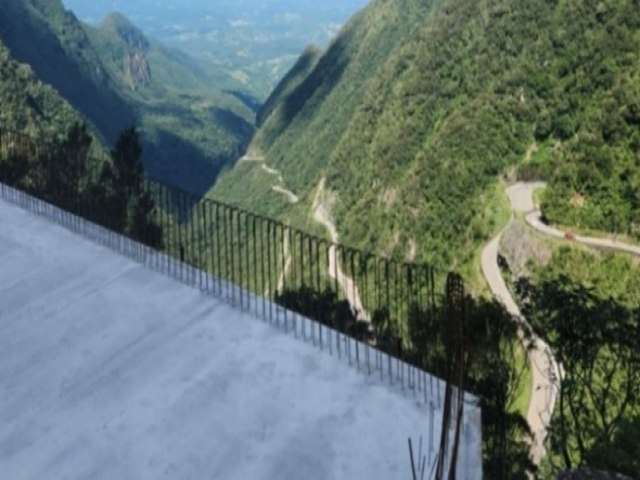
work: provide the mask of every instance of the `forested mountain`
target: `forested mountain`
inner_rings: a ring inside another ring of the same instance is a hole
[[[80,115],[59,94],[56,90],[38,80],[30,67],[15,61],[0,40],[0,106],[0,125],[5,129],[23,132],[33,136],[40,136],[49,137],[61,132],[65,132],[72,124],[81,120]]]
[[[640,238],[640,6],[639,0],[374,0],[345,26],[331,46],[305,70],[300,62],[282,82],[257,116],[261,121],[246,158],[222,177],[209,195],[281,218],[326,236],[324,226],[333,219],[342,243],[401,259],[430,262],[443,271],[453,268],[471,282],[479,277],[479,251],[508,223],[510,210],[503,193],[504,185],[519,179],[548,181],[542,202],[543,213],[550,222],[576,229],[588,229]],[[547,442],[547,456],[539,470],[540,478],[553,478],[561,470],[587,466],[637,474],[637,455],[626,451],[622,444],[637,445],[639,371],[637,350],[640,301],[634,259],[588,250],[569,242],[548,244],[535,240],[551,252],[545,264],[530,265],[534,272],[512,284],[525,316],[564,366],[567,382],[559,382],[562,401],[556,405]],[[486,478],[532,478],[519,469],[519,454],[508,445],[512,439],[484,427]],[[498,473],[491,468],[498,457],[512,469]],[[486,454],[489,444],[505,449],[494,457]],[[520,236],[513,249],[523,253],[528,247]],[[318,222],[318,204],[325,210],[324,221]],[[483,405],[486,420],[492,413]]]
[[[173,52],[146,38],[142,32],[120,15],[111,15],[97,28],[80,23],[71,12],[65,11],[60,0],[7,0],[0,11],[0,37],[16,60],[29,65],[41,81],[52,86],[89,120],[107,143],[113,143],[120,131],[129,125],[135,124],[141,128],[145,150],[144,161],[147,171],[151,176],[195,192],[203,192],[212,185],[220,169],[235,158],[253,131],[254,106],[248,103],[241,93],[223,91],[210,84],[208,76],[197,68],[185,55]]]
[[[469,264],[479,243],[493,228],[490,212],[497,179],[515,172],[551,181],[544,207],[554,221],[629,231],[640,214],[638,175],[640,168],[640,76],[640,5],[637,0],[606,1],[490,0],[375,0],[362,12],[353,18],[298,87],[279,86],[279,91],[292,90],[270,110],[253,143],[253,150],[261,151],[270,167],[279,169],[288,185],[309,208],[323,176],[334,195],[333,213],[343,241],[404,258],[414,249],[418,258],[448,267]],[[279,207],[256,196],[254,185],[259,178],[244,166],[228,174],[212,194],[234,195],[232,200],[286,216],[290,208],[284,200]],[[615,221],[607,215],[615,208]]]
[[[105,70],[95,49],[91,46],[85,31],[73,15],[63,10],[60,4],[54,0],[9,0],[2,3],[4,7],[0,11],[0,37],[16,60],[29,65],[41,81],[52,86],[94,124],[107,140],[114,140],[122,128],[122,124],[133,123],[136,113],[117,94],[112,81]]]

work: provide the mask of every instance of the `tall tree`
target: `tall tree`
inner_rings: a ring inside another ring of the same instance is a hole
[[[114,148],[111,152],[112,167],[108,167],[108,174],[111,178],[113,188],[117,195],[123,197],[138,193],[142,187],[144,171],[140,160],[142,155],[142,149],[138,132],[135,127],[127,127],[120,135]]]
[[[610,445],[624,422],[638,414],[637,405],[640,395],[640,354],[637,347],[640,342],[640,319],[630,308],[611,298],[603,298],[597,295],[592,288],[572,282],[569,278],[562,276],[556,279],[545,281],[539,285],[520,288],[527,301],[526,315],[532,320],[539,331],[544,331],[556,357],[563,366],[564,375],[559,394],[559,402],[550,432],[552,451],[560,452],[561,464],[556,466],[559,471],[587,465],[590,452],[597,446]]]
[[[155,203],[150,193],[144,187],[144,171],[141,161],[142,151],[139,134],[135,127],[128,127],[121,133],[111,154],[111,162],[106,164],[101,178],[106,185],[108,199],[107,203],[111,208],[109,226],[151,246],[158,247],[162,245],[162,231],[152,218],[155,210]]]
[[[29,181],[30,188],[41,197],[65,208],[70,208],[87,182],[87,168],[88,156],[93,140],[88,132],[86,124],[78,122],[72,125],[62,140],[52,143],[30,142],[36,147],[32,153]]]
[[[493,479],[528,479],[537,470],[529,457],[531,434],[525,419],[516,411],[515,404],[518,394],[518,387],[524,374],[525,366],[517,360],[519,345],[518,324],[499,302],[466,297],[465,339],[466,363],[467,367],[465,387],[479,397],[482,410],[483,454],[484,476]],[[434,311],[425,311],[414,305],[409,321],[409,357],[414,363],[431,372],[441,372],[447,365],[446,349],[443,343],[446,313],[439,308]]]

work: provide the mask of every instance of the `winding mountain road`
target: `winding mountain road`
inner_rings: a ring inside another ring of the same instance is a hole
[[[554,358],[550,348],[541,338],[534,335],[532,345],[526,345],[533,374],[533,389],[527,416],[527,421],[534,435],[532,447],[532,458],[537,465],[545,454],[544,443],[557,397],[561,375],[560,366]],[[519,182],[508,188],[507,193],[514,213],[523,213],[527,224],[538,232],[556,239],[578,243],[601,250],[612,250],[640,256],[640,246],[630,244],[613,239],[591,237],[571,234],[543,223],[541,219],[542,214],[535,204],[534,193],[537,189],[547,187],[545,182]],[[524,329],[528,325],[504,282],[497,262],[499,247],[502,236],[502,232],[485,247],[482,253],[482,267],[483,273],[495,298],[504,304],[508,311],[521,323],[520,334],[521,340],[525,342]]]
[[[262,170],[268,174],[276,177],[279,184],[271,186],[271,190],[279,194],[286,196],[290,204],[297,204],[300,200],[296,194],[287,188],[283,177],[280,171],[270,167],[265,162],[265,157],[255,151],[246,154],[237,161],[240,162],[251,162],[260,163]]]
[[[318,187],[312,208],[314,219],[328,230],[333,244],[329,247],[329,259],[328,272],[330,277],[336,280],[342,289],[347,300],[356,314],[358,320],[370,323],[371,317],[364,307],[360,297],[358,288],[353,280],[343,272],[340,264],[336,247],[339,241],[339,236],[335,225],[326,204],[321,200],[325,189],[325,179],[323,178]]]
[[[482,253],[482,270],[485,278],[495,298],[502,303],[509,312],[519,323],[519,336],[526,350],[533,377],[532,393],[526,419],[533,434],[531,449],[531,458],[538,465],[545,454],[544,443],[546,439],[559,388],[560,368],[548,344],[534,333],[529,339],[524,333],[531,329],[512,296],[502,276],[498,262],[499,247],[503,232],[500,232],[485,248]],[[517,184],[507,190],[513,211],[525,213],[536,209],[533,200],[533,191],[542,185],[532,183],[530,184]]]
[[[285,195],[290,203],[293,204],[297,204],[300,200],[298,196],[296,194],[289,190],[283,187],[276,185],[272,187],[272,191],[273,191],[277,193]]]
[[[521,182],[515,184],[507,189],[507,193],[510,199],[514,211],[526,213],[525,219],[528,225],[541,233],[554,238],[582,244],[600,250],[611,250],[631,254],[636,256],[640,256],[640,245],[635,245],[608,238],[600,238],[577,235],[568,232],[562,231],[546,224],[542,220],[542,214],[535,204],[534,199],[534,193],[537,189],[546,188],[547,184],[543,182],[533,182],[527,183]]]
[[[611,239],[590,237],[580,235],[576,235],[561,231],[542,222],[540,210],[529,213],[526,217],[527,224],[538,231],[544,234],[555,238],[579,243],[596,249],[605,250],[611,250],[631,254],[636,256],[640,256],[640,246],[626,243]]]
[[[329,248],[329,263],[327,267],[329,276],[337,281],[351,307],[356,313],[358,320],[370,323],[371,317],[364,307],[360,297],[358,288],[353,280],[343,272],[339,260],[336,246],[339,239],[338,232],[327,207],[321,200],[324,192],[325,179],[322,179],[315,197],[312,208],[314,220],[324,226],[328,231],[333,243]],[[290,204],[298,204],[300,199],[296,194],[287,188],[281,172],[267,165],[263,156],[253,150],[238,160],[241,162],[253,162],[260,163],[263,171],[277,178],[278,184],[270,186],[273,192],[286,196]],[[286,234],[283,247],[285,260],[284,267],[277,280],[277,290],[281,291],[285,285],[285,278],[290,269],[292,261],[288,236]]]
[[[290,203],[295,204],[299,202],[299,198],[296,194],[285,187],[285,183],[280,171],[269,167],[265,162],[265,157],[255,150],[251,150],[238,160],[238,162],[253,162],[261,164],[261,169],[268,174],[276,177],[278,182],[282,185],[272,185],[271,190],[279,194],[285,195]],[[290,270],[292,261],[289,242],[289,228],[284,232],[283,255],[285,259],[283,268],[278,278],[276,288],[280,292],[285,288],[285,278]],[[268,296],[270,287],[266,287],[265,296]]]

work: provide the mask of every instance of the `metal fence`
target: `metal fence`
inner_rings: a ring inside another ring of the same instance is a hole
[[[41,180],[30,176],[30,165],[39,162],[56,163],[47,144],[16,133],[0,131],[0,191],[2,198],[52,219],[73,230],[233,305],[346,361],[356,368],[424,401],[432,409],[456,410],[446,420],[449,425],[461,422],[462,412],[459,402],[464,397],[469,408],[478,409],[472,396],[459,395],[464,387],[458,359],[462,358],[463,338],[458,335],[462,323],[454,323],[465,297],[463,283],[459,276],[441,274],[428,265],[401,262],[330,242],[281,222],[213,199],[199,198],[177,188],[148,179],[144,180],[142,189],[153,201],[142,228],[128,232],[121,219],[114,218],[101,199],[91,194],[93,185],[100,181],[95,168],[102,160],[87,158],[86,178],[80,179],[77,191],[38,190]]]

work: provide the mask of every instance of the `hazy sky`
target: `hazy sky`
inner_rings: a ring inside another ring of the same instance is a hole
[[[302,0],[175,0],[171,1],[157,0],[96,0],[92,1],[82,0],[63,0],[64,5],[75,12],[79,18],[92,23],[97,23],[107,14],[113,11],[119,11],[134,20],[139,20],[150,24],[152,19],[158,22],[172,22],[181,23],[197,19],[204,20],[209,16],[221,21],[230,21],[241,18],[250,18],[256,21],[272,22],[275,16],[285,20],[300,16],[306,23],[321,22],[329,20],[344,22],[357,10],[366,4],[368,0],[324,0],[319,2]]]
[[[207,69],[227,71],[239,80],[251,79],[252,89],[261,97],[266,96],[287,71],[306,46],[311,43],[324,48],[338,32],[341,27],[355,12],[366,4],[367,0],[167,0],[63,0],[66,8],[73,10],[77,17],[86,22],[96,24],[110,12],[117,11],[125,15],[148,36],[187,53],[202,62]]]

